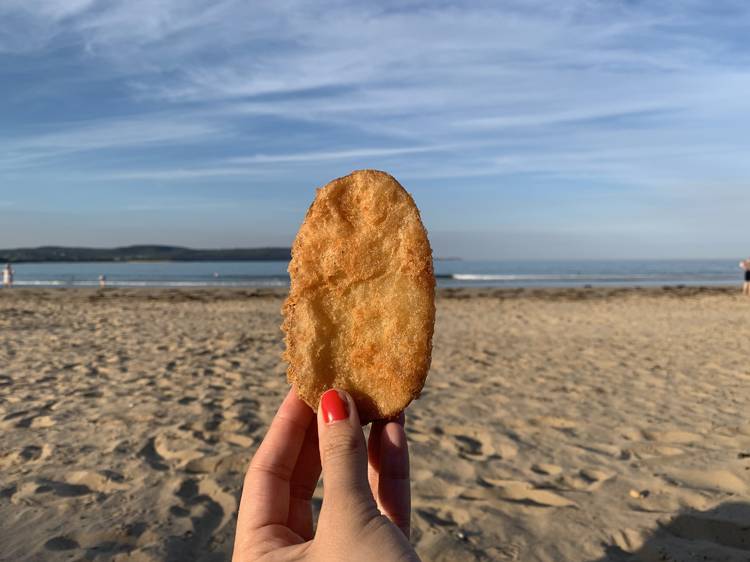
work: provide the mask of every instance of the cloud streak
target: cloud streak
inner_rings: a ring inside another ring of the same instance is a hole
[[[80,153],[96,151],[151,148],[162,145],[172,146],[203,142],[229,133],[224,127],[207,121],[199,122],[174,116],[162,115],[153,116],[138,116],[127,118],[93,120],[84,122],[64,122],[56,125],[59,130],[33,135],[20,135],[14,138],[0,140],[0,167],[8,169],[36,165],[42,162]]]
[[[429,153],[442,152],[452,148],[448,146],[425,146],[420,147],[376,148],[370,148],[351,150],[344,150],[324,152],[311,152],[288,154],[258,154],[250,156],[236,157],[228,160],[229,162],[245,164],[268,164],[302,162],[317,162],[331,160],[343,160],[373,157],[382,157]]]
[[[684,187],[727,185],[734,199],[750,181],[748,126],[750,121],[750,44],[744,32],[750,23],[750,6],[737,0],[646,3],[584,0],[423,3],[345,1],[250,3],[240,0],[9,1],[1,3],[0,74],[9,101],[0,113],[6,126],[0,139],[0,174],[14,174],[33,186],[56,174],[90,184],[113,180],[124,186],[190,185],[229,190],[273,184],[287,197],[293,185],[306,185],[351,167],[383,166],[430,193],[435,209],[461,195],[474,203],[465,217],[455,215],[444,220],[471,223],[471,212],[499,215],[524,188],[568,193],[573,201],[581,191],[614,185],[646,207],[652,192],[671,202]],[[712,189],[689,191],[697,207],[710,202]],[[599,208],[595,212],[616,215],[617,201],[610,210]],[[567,221],[580,221],[572,210]]]

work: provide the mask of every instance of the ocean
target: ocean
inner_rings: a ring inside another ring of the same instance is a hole
[[[736,285],[743,281],[737,260],[673,260],[549,261],[488,261],[436,260],[434,266],[439,287],[563,287],[604,286]],[[96,287],[100,275],[106,275],[108,287],[288,287],[287,262],[158,262],[36,263],[15,264],[15,285],[22,287]]]

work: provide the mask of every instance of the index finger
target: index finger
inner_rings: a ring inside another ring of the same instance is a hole
[[[314,418],[314,412],[304,402],[300,400],[292,388],[287,395],[276,414],[266,435],[251,462],[245,478],[238,518],[238,529],[254,529],[273,524],[286,524],[289,511],[290,481],[309,425]]]

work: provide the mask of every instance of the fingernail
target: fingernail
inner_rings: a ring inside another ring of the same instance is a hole
[[[341,398],[339,394],[335,389],[332,389],[327,391],[322,395],[320,404],[325,422],[328,423],[332,423],[338,421],[344,420],[348,418],[348,414],[345,402]]]

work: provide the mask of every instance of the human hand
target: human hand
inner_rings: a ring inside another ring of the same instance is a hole
[[[403,416],[397,421],[372,423],[367,449],[354,400],[344,391],[330,390],[323,395],[315,423],[315,413],[291,390],[281,405],[246,474],[239,511],[232,562],[302,560],[331,562],[356,560],[364,562],[419,561],[418,556],[408,541],[410,512],[409,463]],[[315,534],[313,530],[311,500],[322,470],[324,480],[323,501]]]

